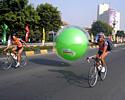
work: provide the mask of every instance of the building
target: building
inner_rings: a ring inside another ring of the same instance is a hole
[[[97,15],[97,19],[100,18],[101,15],[106,11],[108,11],[109,7],[109,5],[107,4],[99,4],[98,6]]]
[[[112,26],[114,29],[116,34],[117,30],[120,30],[120,13],[118,12],[114,9],[110,9],[107,11],[109,15],[109,20],[108,24]]]
[[[117,30],[120,30],[120,12],[119,12],[114,9],[110,8],[108,4],[100,4],[98,5],[97,16],[97,20],[99,20],[105,22],[111,26],[113,27],[114,31],[113,33],[116,34]]]
[[[64,21],[62,21],[62,25],[61,28],[65,27],[66,26],[70,25],[68,22]]]

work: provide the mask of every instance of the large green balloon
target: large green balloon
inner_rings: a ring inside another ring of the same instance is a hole
[[[76,60],[82,57],[86,54],[88,47],[88,40],[85,32],[81,29],[77,27],[73,26],[67,26],[69,27],[65,27],[59,31],[55,39],[55,46],[57,54],[63,58],[67,60]]]

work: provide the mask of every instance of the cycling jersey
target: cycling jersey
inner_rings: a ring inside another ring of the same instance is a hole
[[[15,45],[18,45],[16,46],[20,48],[23,47],[23,45],[21,41],[21,39],[17,38],[15,38],[17,39],[13,41]]]
[[[103,53],[105,46],[107,46],[107,48],[106,52],[109,51],[108,48],[108,42],[106,40],[103,45],[99,45],[99,48],[98,53],[100,57]]]
[[[11,40],[11,38],[9,36],[8,42],[8,46],[12,44],[13,41],[14,45],[15,45],[19,48],[23,47],[22,40],[18,38],[14,39],[16,40]]]
[[[99,51],[104,51],[104,47],[107,46],[108,46],[108,42],[106,40],[103,45],[99,45]]]

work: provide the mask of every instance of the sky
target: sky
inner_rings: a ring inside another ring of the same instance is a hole
[[[30,5],[31,4],[33,4],[34,7],[38,7],[36,6],[42,3],[44,4],[45,3],[49,3],[53,5],[53,6],[58,8],[58,9],[61,13],[62,20],[66,21],[67,22],[71,25],[73,25],[83,27],[91,27],[92,22],[96,20],[97,18],[97,8],[98,4],[102,3],[106,3],[110,5],[110,7],[117,10],[121,14],[120,27],[123,30],[125,30],[125,13],[124,13],[125,8],[124,4],[125,6],[125,0],[29,0]]]

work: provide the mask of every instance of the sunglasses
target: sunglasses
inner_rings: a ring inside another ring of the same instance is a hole
[[[98,38],[103,38],[103,36],[99,36]]]

